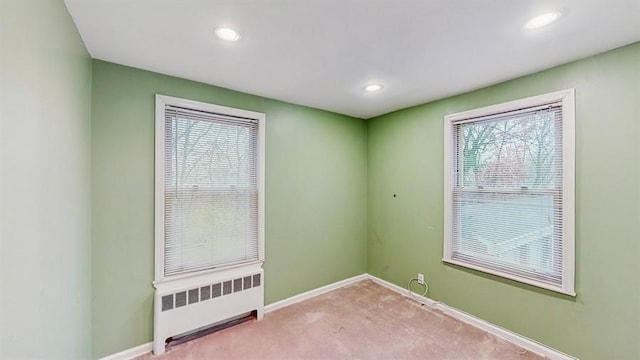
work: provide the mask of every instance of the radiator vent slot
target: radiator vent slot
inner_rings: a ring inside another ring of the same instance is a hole
[[[190,289],[188,292],[189,296],[189,300],[188,303],[191,304],[195,303],[199,301],[199,288],[194,288],[196,289]]]
[[[232,291],[232,281],[226,281],[224,282],[223,283],[223,295],[227,295],[231,293]]]
[[[173,294],[170,295],[166,295],[162,297],[162,311],[170,310],[173,309],[174,303],[173,304],[174,296]]]
[[[183,291],[175,294],[175,306],[176,308],[181,307],[186,305],[186,293],[187,292]]]
[[[161,311],[163,312],[204,301],[210,300],[222,296],[261,286],[261,277],[259,273],[254,275],[242,277],[231,280],[193,288],[186,291],[181,291],[173,294],[163,295],[161,299]]]
[[[221,288],[221,284],[219,283],[212,285],[212,298],[214,298],[218,297],[222,295]]]
[[[208,285],[200,288],[200,300],[203,301],[207,300],[211,298],[210,293],[211,287],[212,286]]]

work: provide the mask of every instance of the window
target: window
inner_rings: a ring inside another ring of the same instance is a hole
[[[445,232],[443,261],[519,281],[574,296],[574,90],[571,89],[445,116]]]
[[[264,114],[165,96],[156,95],[156,282],[167,280],[238,265],[263,261],[264,249]]]

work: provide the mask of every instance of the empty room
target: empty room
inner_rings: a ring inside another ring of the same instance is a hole
[[[0,359],[487,359],[640,360],[640,1],[520,0],[0,0]]]

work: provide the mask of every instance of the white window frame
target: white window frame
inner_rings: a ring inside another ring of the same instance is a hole
[[[154,286],[177,281],[187,282],[200,277],[235,268],[254,266],[261,266],[264,261],[265,233],[265,123],[266,117],[264,113],[211,104],[197,101],[156,94],[155,123],[155,268],[155,277]],[[165,208],[165,181],[164,176],[165,158],[165,109],[167,105],[231,116],[257,120],[258,124],[257,165],[258,201],[258,258],[254,261],[247,261],[239,263],[167,276],[165,276],[164,250],[165,234],[164,212]]]
[[[444,227],[443,262],[476,270],[576,297],[575,288],[575,141],[575,89],[571,88],[559,91],[457,113],[444,116]],[[453,193],[455,185],[455,163],[456,145],[454,137],[454,123],[498,114],[557,102],[561,102],[563,117],[563,136],[562,140],[563,162],[562,174],[563,178],[563,199],[562,238],[563,248],[562,285],[558,286],[520,276],[516,274],[487,268],[477,265],[453,259]]]

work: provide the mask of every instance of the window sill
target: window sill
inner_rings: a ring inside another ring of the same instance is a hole
[[[573,297],[577,295],[573,289],[567,289],[542,282],[499,271],[489,269],[479,266],[455,260],[451,259],[443,258],[442,262],[482,272],[516,281],[541,288],[559,293]]]
[[[183,288],[196,286],[206,282],[215,282],[225,280],[229,278],[236,277],[248,272],[258,271],[262,268],[263,262],[262,260],[257,260],[228,266],[183,274],[166,277],[152,282],[155,289],[166,291],[181,289]]]

